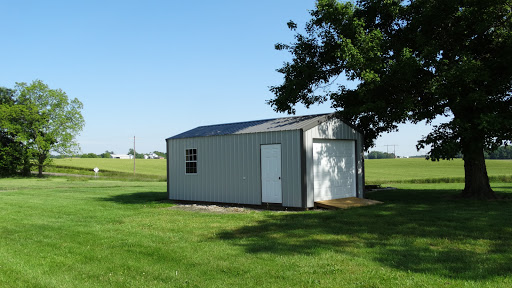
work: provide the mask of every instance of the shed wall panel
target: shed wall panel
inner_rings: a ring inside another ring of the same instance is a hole
[[[168,176],[169,198],[177,200],[216,202],[261,205],[261,185],[260,146],[267,144],[281,144],[282,156],[282,180],[283,206],[292,207],[301,207],[301,177],[300,136],[301,130],[259,133],[175,139],[167,139],[169,155]],[[185,149],[196,148],[198,156],[198,173],[193,175],[185,175]]]

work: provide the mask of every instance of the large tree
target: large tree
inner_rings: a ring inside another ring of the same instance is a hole
[[[341,3],[334,0],[318,0],[304,31],[296,34],[296,42],[289,44],[276,44],[276,49],[289,51],[294,58],[277,71],[285,75],[283,84],[270,88],[276,97],[268,101],[276,111],[294,113],[296,104],[301,103],[308,107],[315,103],[330,101],[338,117],[351,122],[365,133],[365,148],[371,148],[379,134],[396,130],[400,123],[425,121],[429,123],[441,114],[451,119],[434,127],[432,132],[418,141],[418,149],[430,146],[428,157],[433,160],[450,159],[460,153],[464,154],[465,186],[461,196],[480,198],[496,198],[490,186],[483,153],[511,142],[512,135],[512,2],[508,0],[365,0]],[[352,88],[339,84],[339,75],[357,84]],[[287,24],[291,30],[297,31],[297,25],[291,21]]]
[[[83,128],[84,124],[84,120],[81,114],[82,104],[77,98],[69,100],[65,92],[60,89],[51,89],[40,80],[35,80],[31,84],[21,83],[16,83],[15,90],[15,103],[9,107],[5,107],[4,115],[5,115],[4,127],[10,133],[15,136],[16,141],[23,143],[30,158],[38,168],[38,175],[42,177],[43,167],[51,161],[50,152],[56,152],[62,154],[73,154],[78,148],[75,138]]]

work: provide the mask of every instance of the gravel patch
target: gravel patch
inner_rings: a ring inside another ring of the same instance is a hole
[[[175,210],[190,211],[202,213],[217,213],[221,214],[236,213],[247,213],[257,211],[255,212],[260,212],[261,210],[249,208],[241,207],[226,206],[210,205],[185,204],[178,204],[174,206],[170,207],[166,209]]]
[[[296,213],[301,211],[291,210],[273,210],[253,208],[243,207],[230,206],[226,205],[210,205],[188,204],[178,204],[164,209],[176,210],[189,211],[203,213],[216,213],[220,214],[241,213],[259,212],[266,211],[272,211],[278,213]]]

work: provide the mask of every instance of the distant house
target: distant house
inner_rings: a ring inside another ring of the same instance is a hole
[[[151,154],[146,154],[144,155],[144,159],[160,159],[164,157],[161,157],[154,153],[149,153]]]
[[[351,126],[327,114],[291,117],[198,127],[166,139],[167,147],[168,198],[174,200],[260,205],[271,203],[285,207],[312,208],[315,201],[326,200],[349,197],[363,197],[364,185],[363,152],[363,135]]]
[[[111,154],[111,158],[116,159],[133,159],[133,155],[119,154]]]

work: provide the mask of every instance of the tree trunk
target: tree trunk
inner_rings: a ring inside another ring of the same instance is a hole
[[[496,199],[497,197],[490,185],[485,162],[483,147],[473,142],[468,145],[465,145],[465,149],[463,149],[464,155],[465,183],[465,187],[461,194],[462,198],[487,199]]]
[[[23,160],[23,166],[21,170],[22,176],[23,176],[27,177],[31,175],[31,163],[29,158],[24,151]]]
[[[37,167],[38,165],[38,177],[42,178],[43,176],[43,171],[44,161],[47,159],[46,154],[45,154],[38,156],[38,162]]]
[[[43,167],[40,163],[38,166],[38,177],[42,178],[43,176]]]

